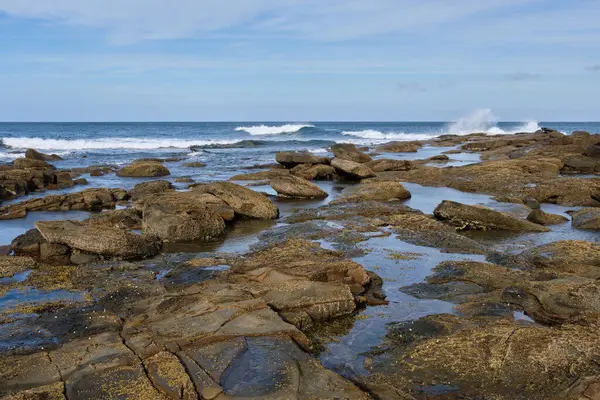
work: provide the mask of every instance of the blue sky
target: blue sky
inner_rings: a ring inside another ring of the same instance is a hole
[[[502,120],[600,120],[600,0],[178,0],[0,0],[0,121],[286,120],[291,121],[345,120],[453,120],[478,108],[490,108]]]

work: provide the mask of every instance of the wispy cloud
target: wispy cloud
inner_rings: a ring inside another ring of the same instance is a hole
[[[586,68],[588,71],[595,72],[600,72],[600,63],[598,64],[591,65]]]
[[[513,73],[504,75],[504,78],[509,81],[519,82],[534,81],[540,79],[541,75],[539,74],[529,73],[519,72],[517,73]]]
[[[428,91],[427,90],[427,89],[424,85],[417,83],[411,82],[408,82],[404,83],[398,83],[397,87],[399,91],[404,92],[420,93]]]

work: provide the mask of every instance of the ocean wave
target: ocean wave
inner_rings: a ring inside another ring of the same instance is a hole
[[[262,125],[246,127],[239,127],[235,128],[235,131],[243,131],[248,133],[254,136],[287,134],[296,133],[305,128],[311,128],[315,125],[307,124],[286,124],[279,126],[270,126]]]
[[[511,130],[505,130],[499,127],[498,126],[498,119],[490,109],[479,109],[466,116],[459,119],[448,126],[448,134],[465,135],[473,133],[485,133],[489,135],[493,135],[510,134],[522,132],[534,132],[540,129],[537,121],[529,121]]]
[[[424,140],[431,139],[439,135],[435,134],[418,134],[396,133],[386,133],[370,129],[365,130],[357,131],[344,131],[341,133],[345,136],[352,136],[364,139],[370,139],[374,141],[391,141],[396,140],[401,141]]]
[[[143,150],[174,149],[187,149],[193,146],[226,145],[239,142],[235,140],[209,140],[177,139],[130,138],[123,138],[119,137],[92,139],[47,139],[36,137],[31,138],[27,137],[19,137],[15,138],[3,138],[2,141],[6,148],[21,149],[33,148],[42,151],[47,151],[66,150],[70,151],[93,150],[102,150],[106,149],[115,150]]]

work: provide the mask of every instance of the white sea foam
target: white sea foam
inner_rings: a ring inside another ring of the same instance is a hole
[[[163,139],[141,138],[110,138],[88,139],[75,139],[71,140],[61,139],[50,139],[38,138],[18,137],[16,138],[3,138],[2,143],[8,147],[18,149],[34,148],[38,150],[65,150],[69,151],[88,150],[101,150],[106,149],[121,150],[148,150],[173,148],[180,149],[186,149],[193,145],[197,146],[221,144],[230,144],[238,142],[240,140],[205,140]]]
[[[377,141],[385,141],[396,140],[400,141],[421,140],[427,140],[432,138],[436,136],[435,134],[418,134],[396,133],[386,133],[375,130],[368,129],[370,130],[352,131],[345,131],[341,133],[346,136],[350,136]]]
[[[248,133],[254,136],[271,135],[286,134],[296,133],[305,128],[314,127],[314,125],[308,124],[285,124],[287,125],[275,126],[270,126],[262,125],[246,127],[239,127],[235,128],[235,131],[243,131]]]
[[[507,131],[497,126],[498,122],[497,118],[490,109],[479,109],[449,125],[448,130],[449,134],[465,135],[473,133],[485,133],[491,135],[510,134],[520,132],[534,132],[540,129],[537,121],[531,121],[527,122],[513,130]]]

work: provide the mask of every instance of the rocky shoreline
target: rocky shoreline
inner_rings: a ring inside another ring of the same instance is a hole
[[[85,220],[36,221],[34,228],[15,238],[0,260],[0,397],[10,399],[594,399],[600,397],[600,342],[597,338],[600,266],[600,177],[600,135],[574,131],[570,136],[545,128],[537,132],[511,135],[448,135],[422,142],[393,142],[370,149],[342,143],[331,147],[332,159],[303,152],[278,152],[275,164],[216,183],[190,183],[188,190],[175,190],[170,180],[169,160],[143,158],[124,167],[100,166],[85,169],[58,170],[50,163],[58,157],[29,150],[24,158],[0,168],[0,198],[9,202],[0,206],[0,221],[16,220],[47,211],[90,211]],[[131,189],[95,188],[18,201],[35,191],[56,190],[87,183],[83,175],[115,174],[124,179],[135,177],[154,178]],[[226,244],[240,235],[246,242],[241,251],[228,251]],[[474,154],[481,162],[454,165],[452,159]],[[420,159],[423,148],[440,149],[440,154]],[[176,249],[192,245],[194,252],[178,253]],[[202,168],[201,162],[186,167]]]

